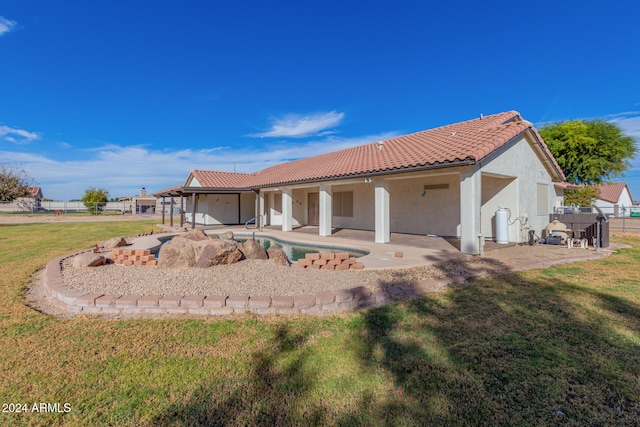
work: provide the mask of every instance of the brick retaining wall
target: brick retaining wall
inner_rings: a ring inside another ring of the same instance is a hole
[[[320,292],[314,295],[281,296],[205,295],[178,295],[162,296],[112,295],[82,291],[65,285],[62,273],[62,261],[78,254],[72,254],[49,261],[45,267],[44,280],[44,292],[50,302],[59,308],[72,312],[91,314],[155,314],[224,315],[236,313],[276,314],[292,314],[303,313],[315,315],[333,314],[380,306],[396,301],[413,297],[442,288],[452,282],[461,282],[466,279],[462,276],[430,280],[411,285],[400,285],[381,290],[374,291],[365,287]]]
[[[295,263],[290,266],[294,268],[316,269],[339,270],[353,270],[364,269],[364,264],[357,262],[356,257],[350,257],[348,253],[306,253],[304,259],[300,259]]]
[[[109,258],[117,265],[130,266],[157,266],[157,261],[155,255],[152,255],[150,250],[140,250],[116,248],[110,252]]]

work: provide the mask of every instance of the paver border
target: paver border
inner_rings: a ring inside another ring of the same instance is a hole
[[[227,315],[241,313],[254,313],[259,315],[274,314],[291,314],[328,315],[346,313],[382,306],[398,301],[409,299],[442,289],[449,285],[460,285],[472,277],[513,272],[534,268],[544,268],[554,265],[602,258],[610,255],[611,251],[604,251],[593,256],[560,259],[533,263],[514,268],[503,267],[483,270],[470,277],[456,275],[441,279],[430,279],[410,285],[406,284],[391,286],[383,290],[372,290],[362,286],[346,289],[323,291],[313,295],[282,296],[276,295],[157,295],[149,296],[127,295],[111,295],[79,290],[65,285],[62,270],[62,261],[92,250],[90,249],[51,259],[46,265],[43,277],[44,295],[54,306],[72,313],[96,315],[107,314],[134,314],[138,315],[187,314],[210,316]]]

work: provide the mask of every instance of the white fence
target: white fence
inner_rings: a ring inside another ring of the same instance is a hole
[[[128,206],[121,202],[111,202],[94,204],[87,207],[82,201],[67,201],[65,202],[41,202],[40,205],[39,211],[67,213],[70,212],[92,212],[96,210],[101,211],[120,212],[125,213]]]
[[[632,206],[616,205],[614,206],[600,206],[598,207],[603,214],[609,218],[617,217],[618,218],[627,217],[627,218],[636,217],[640,218],[640,206]],[[597,213],[597,209],[593,207],[563,207],[565,206],[556,208],[556,213]]]
[[[0,203],[0,212],[31,214],[56,214],[79,213],[97,214],[101,212],[110,213],[135,214],[155,214],[155,207],[151,206],[136,206],[129,202],[118,202],[96,203],[86,206],[83,202],[79,201],[51,202],[42,202],[38,203],[31,200],[23,200],[18,203]]]

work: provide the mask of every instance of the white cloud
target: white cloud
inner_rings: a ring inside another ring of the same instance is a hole
[[[624,113],[613,116],[610,121],[617,124],[624,130],[627,135],[634,137],[640,142],[640,112],[627,112],[629,113]]]
[[[304,115],[289,114],[282,118],[273,118],[270,130],[260,133],[248,135],[261,138],[268,137],[282,137],[297,138],[313,136],[326,135],[334,132],[326,130],[338,125],[344,117],[344,113],[339,113],[335,111],[325,113],[321,113],[303,116]]]
[[[17,26],[17,22],[7,19],[1,16],[0,17],[0,36],[1,36],[14,30]]]
[[[0,128],[0,137],[4,137],[5,140],[16,144],[26,144],[38,139],[39,139],[40,135],[35,132],[30,132],[25,130],[12,128],[2,125]]]
[[[191,170],[198,169],[252,173],[283,162],[364,144],[397,136],[394,132],[353,138],[330,137],[304,143],[288,144],[273,144],[251,150],[250,156],[245,148],[219,147],[201,150],[184,149],[175,151],[151,149],[145,146],[130,146],[108,145],[84,151],[89,157],[84,160],[54,160],[43,155],[29,152],[0,151],[0,157],[4,162],[20,164],[41,186],[45,197],[57,200],[67,200],[81,197],[85,189],[93,186],[107,189],[112,197],[121,197],[139,194],[139,190],[144,186],[150,193],[174,186],[183,184]]]

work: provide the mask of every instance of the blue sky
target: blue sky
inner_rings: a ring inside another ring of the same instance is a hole
[[[142,186],[152,192],[183,183],[192,169],[253,172],[277,163],[513,109],[537,125],[561,120],[601,118],[617,122],[628,133],[640,139],[640,1],[461,2],[259,1],[63,1],[5,0],[0,5],[0,162],[20,165],[40,184],[46,197],[56,200],[78,199],[89,186],[106,188],[112,197],[136,195]],[[625,177],[635,199],[640,199],[640,157]]]

